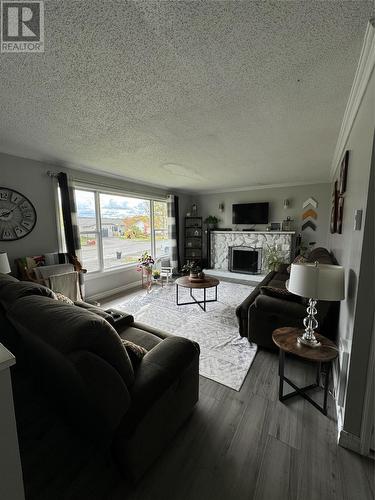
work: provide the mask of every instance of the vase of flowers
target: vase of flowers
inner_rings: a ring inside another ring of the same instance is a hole
[[[152,267],[155,262],[151,255],[147,251],[142,253],[141,257],[138,260],[137,271],[142,273],[142,286],[146,286],[148,293],[151,289],[152,281]]]

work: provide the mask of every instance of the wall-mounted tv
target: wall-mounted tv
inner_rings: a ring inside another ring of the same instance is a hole
[[[267,224],[268,222],[269,203],[265,202],[263,203],[232,204],[232,220],[233,224]]]

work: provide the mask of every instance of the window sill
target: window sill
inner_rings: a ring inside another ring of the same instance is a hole
[[[89,272],[85,274],[85,281],[88,281],[116,274],[130,270],[136,269],[137,265],[138,264],[129,264],[125,265],[110,269],[101,271],[95,271]]]

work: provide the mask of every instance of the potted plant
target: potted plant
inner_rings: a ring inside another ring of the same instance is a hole
[[[215,216],[209,215],[204,221],[207,225],[210,230],[212,230],[216,228],[218,224],[221,220]]]
[[[156,280],[160,278],[160,271],[158,270],[154,270],[152,273],[154,281],[155,280]]]
[[[186,275],[187,274],[189,274],[191,278],[192,277],[198,277],[198,275],[200,271],[200,269],[196,261],[189,261],[191,262],[187,262],[181,269],[182,273]]]
[[[280,268],[279,267],[284,261],[283,262],[283,257],[280,251],[276,245],[272,245],[272,246],[267,245],[265,249],[264,262],[264,266],[267,271],[276,271]]]

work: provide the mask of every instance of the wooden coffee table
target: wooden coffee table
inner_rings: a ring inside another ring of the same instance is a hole
[[[284,327],[275,330],[272,335],[273,342],[279,347],[279,400],[283,401],[299,394],[325,415],[327,414],[327,401],[330,371],[332,362],[338,355],[338,350],[335,344],[323,335],[315,334],[316,338],[321,344],[316,347],[309,347],[298,342],[297,339],[303,332],[300,328]],[[303,388],[298,387],[289,379],[284,375],[285,353],[290,353],[308,361],[317,363],[317,369],[316,382]],[[325,377],[323,406],[319,405],[306,394],[307,391],[320,387],[320,380],[323,367],[324,369]],[[284,381],[295,390],[285,395],[283,393],[283,385]]]
[[[218,279],[211,277],[207,277],[202,281],[198,282],[190,281],[188,276],[178,278],[175,282],[176,286],[176,303],[178,306],[185,305],[196,304],[204,311],[206,311],[206,304],[209,302],[213,302],[217,301],[217,287],[220,283]],[[189,302],[179,302],[179,286],[190,289],[190,297],[194,300]],[[194,297],[193,293],[193,289],[203,289],[203,300],[198,300]],[[209,288],[215,288],[215,299],[207,299],[206,290]]]

